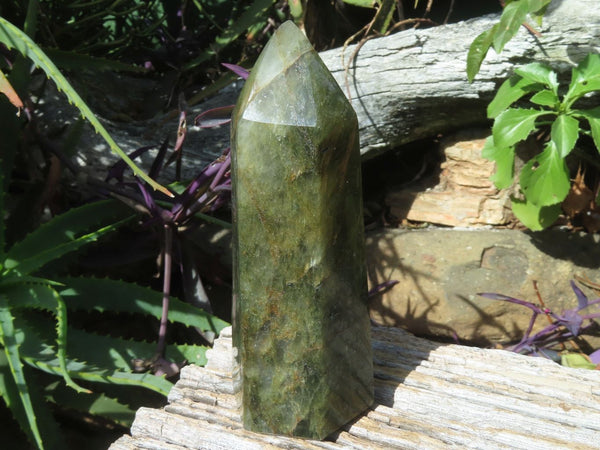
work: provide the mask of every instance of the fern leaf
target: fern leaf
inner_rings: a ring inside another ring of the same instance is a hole
[[[131,283],[107,279],[69,277],[56,279],[64,284],[66,288],[58,289],[61,296],[65,301],[69,309],[106,311],[135,313],[147,315],[160,319],[162,314],[162,293],[154,290]],[[212,331],[218,333],[229,324],[221,319],[176,298],[171,296],[168,318],[170,322],[177,322],[202,329],[204,331]]]
[[[146,182],[155,189],[160,191],[171,197],[172,195],[168,189],[159,184],[142,171],[127,155],[116,143],[91,110],[54,64],[36,44],[25,33],[2,17],[0,17],[0,42],[4,43],[8,48],[14,48],[34,62],[36,66],[40,67],[46,74],[50,78],[55,82],[59,90],[63,91],[71,103],[75,105],[79,110],[84,118],[90,122],[94,128],[104,139],[111,149],[115,153],[130,166],[135,174]]]
[[[27,236],[21,241],[11,247],[6,256],[4,263],[4,269],[12,270],[19,275],[26,275],[40,268],[49,262],[88,243],[96,240],[104,234],[113,231],[121,225],[134,217],[126,206],[116,200],[104,200],[74,208],[56,217],[38,228]],[[92,227],[101,227],[91,232],[81,235]]]

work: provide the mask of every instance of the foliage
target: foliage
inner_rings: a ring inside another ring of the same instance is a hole
[[[487,109],[488,117],[494,119],[492,134],[486,141],[482,155],[496,162],[498,168],[492,179],[498,188],[508,188],[513,182],[514,161],[516,145],[527,138],[541,127],[548,129],[550,138],[545,144],[542,152],[532,157],[521,170],[519,180],[523,199],[513,199],[513,212],[531,230],[540,230],[552,224],[561,212],[561,203],[567,196],[570,190],[570,174],[565,159],[574,149],[580,134],[591,135],[596,148],[600,151],[600,108],[580,109],[575,107],[576,102],[589,94],[600,90],[600,55],[590,54],[573,69],[570,85],[564,95],[560,95],[557,74],[549,68],[538,63],[533,63],[516,70],[514,75],[503,83]],[[513,103],[529,95],[533,108],[510,107]]]
[[[548,309],[529,302],[500,294],[490,293],[483,293],[477,294],[483,297],[496,300],[505,301],[527,307],[532,311],[532,317],[523,337],[519,343],[508,347],[505,349],[518,353],[542,356],[555,359],[556,353],[551,349],[558,344],[562,344],[577,338],[585,333],[597,328],[597,324],[594,320],[600,318],[600,312],[591,313],[585,312],[594,306],[600,306],[600,298],[590,301],[577,285],[571,280],[571,286],[577,298],[578,303],[576,307],[566,310],[561,314],[557,314]],[[600,368],[600,349],[589,355],[578,353],[565,352],[560,357],[562,364],[571,367],[575,366],[585,368]],[[552,323],[532,335],[533,328],[538,316],[547,316]]]
[[[3,352],[0,358],[0,393],[23,429],[38,448],[60,446],[61,435],[44,398],[54,398],[53,392],[61,387],[50,377],[46,386],[36,385],[37,376],[32,372],[32,368],[50,374],[60,376],[74,392],[60,395],[69,397],[69,403],[75,402],[77,396],[91,396],[92,402],[84,402],[92,413],[102,404],[101,413],[109,417],[119,412],[122,424],[132,420],[133,411],[126,409],[127,401],[108,397],[100,392],[95,394],[76,383],[74,379],[87,381],[86,386],[108,383],[141,387],[166,395],[172,385],[162,377],[146,373],[136,373],[131,367],[131,360],[152,354],[155,345],[149,343],[99,335],[75,328],[67,322],[67,310],[80,310],[119,313],[133,313],[140,317],[147,316],[161,318],[162,295],[147,288],[109,279],[54,277],[50,279],[35,275],[42,269],[51,270],[52,264],[65,254],[72,252],[114,230],[132,219],[131,213],[117,201],[102,201],[75,208],[51,220],[6,251],[0,252],[0,342]],[[192,306],[171,298],[171,321],[218,333],[226,323]],[[166,355],[179,362],[187,361],[204,364],[204,346],[169,345]]]
[[[479,71],[482,63],[488,53],[489,49],[493,47],[496,53],[500,53],[504,47],[517,33],[519,29],[529,15],[539,26],[546,8],[552,0],[514,0],[507,1],[499,22],[490,29],[485,31],[475,38],[470,47],[467,57],[467,74],[469,82],[472,82]]]
[[[15,48],[23,55],[29,58],[51,78],[56,84],[59,89],[63,91],[68,98],[79,110],[84,118],[85,118],[92,124],[94,128],[105,140],[111,149],[113,151],[132,168],[135,174],[147,182],[154,188],[169,194],[168,190],[150,178],[139,168],[135,164],[120,148],[76,91],[48,57],[44,53],[26,34],[0,16],[0,42],[4,44],[9,48]]]

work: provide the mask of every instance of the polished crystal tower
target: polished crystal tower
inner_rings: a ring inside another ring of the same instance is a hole
[[[234,344],[241,369],[243,421],[246,429],[259,432],[323,439],[367,409],[373,401],[373,378],[366,280],[358,126],[355,112],[332,76],[301,31],[291,22],[285,22],[276,32],[264,49],[244,86],[233,114],[232,133],[232,159],[234,231]]]

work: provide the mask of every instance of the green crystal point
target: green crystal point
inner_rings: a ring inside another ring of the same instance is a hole
[[[358,126],[355,113],[331,74],[300,30],[291,22],[285,22],[265,47],[243,89],[233,114],[232,131],[232,158],[234,237],[234,342],[241,367],[243,423],[246,429],[259,432],[323,439],[364,411],[373,402],[373,377],[367,297]]]

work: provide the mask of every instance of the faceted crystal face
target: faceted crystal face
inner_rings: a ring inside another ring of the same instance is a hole
[[[291,22],[282,25],[265,48],[243,90],[235,110],[232,125],[232,158],[234,230],[234,342],[241,365],[244,427],[254,431],[322,439],[364,411],[372,402],[372,362],[370,340],[370,324],[367,309],[359,147],[356,115],[335,81],[301,32]]]
[[[252,87],[242,118],[246,120],[284,125],[307,126],[316,126],[316,110],[311,83],[306,81],[311,79],[307,64],[298,60],[306,57],[311,58],[313,50],[309,42],[305,39],[297,39],[297,28],[290,22],[282,25],[278,31],[278,39],[271,40],[264,49],[263,54],[267,54],[270,58],[263,58],[256,63]],[[279,102],[277,97],[287,93],[288,97],[285,103]],[[278,105],[280,109],[275,115],[272,110],[274,105]],[[303,85],[303,91],[297,90],[299,85]]]

